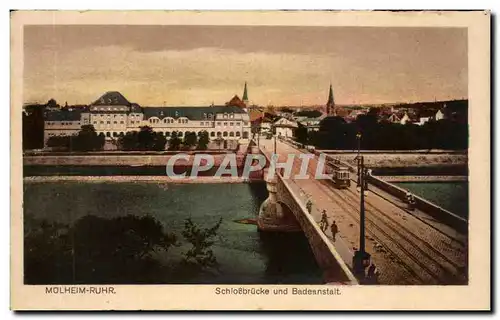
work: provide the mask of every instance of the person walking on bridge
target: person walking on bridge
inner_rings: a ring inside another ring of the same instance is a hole
[[[322,213],[322,215],[320,223],[320,229],[325,233],[328,228],[328,221],[327,217],[326,210],[323,210]]]
[[[335,220],[334,220],[331,225],[330,227],[332,235],[333,242],[337,241],[336,240],[336,235],[338,232],[338,227]]]
[[[308,213],[311,213],[312,209],[312,204],[311,200],[308,200],[306,204],[306,206]]]

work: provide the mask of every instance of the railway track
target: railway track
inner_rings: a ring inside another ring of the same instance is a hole
[[[367,201],[365,204],[365,215],[366,231],[370,238],[375,241],[388,252],[393,259],[410,274],[423,284],[462,284],[467,282],[463,275],[463,267],[459,266],[456,262],[444,255],[425,240],[421,238],[398,221]],[[359,195],[352,190],[348,188],[349,191],[345,192],[336,188],[328,181],[323,180],[318,182],[326,195],[331,201],[335,203],[354,221],[359,225]],[[434,228],[449,239],[453,238],[438,229]],[[307,170],[310,174],[313,168],[309,167]],[[413,214],[409,213],[410,216],[417,218]],[[454,240],[460,243],[459,239],[452,239]],[[405,212],[404,208],[400,208]]]
[[[386,218],[383,222],[376,214],[366,209],[365,216],[365,221],[369,235],[373,238],[388,251],[408,270],[412,270],[412,272],[422,283],[429,284],[449,284],[464,283],[457,276],[459,268],[453,261],[451,264],[449,259],[433,248],[431,251],[438,257],[434,257],[419,246],[405,234],[399,230],[399,226],[392,223],[388,223]],[[360,199],[353,199],[342,194],[343,192],[333,187],[326,180],[319,183],[321,183],[336,195],[336,197],[329,195],[330,199],[338,205],[359,224],[359,209],[356,205]],[[414,270],[416,265],[418,271]],[[425,241],[420,238],[420,242]]]
[[[422,284],[440,284],[440,275],[435,273],[419,260],[410,252],[383,229],[379,227],[369,218],[365,214],[366,234],[377,243],[384,248],[385,251],[398,262],[398,264],[411,274]],[[344,211],[349,215],[349,217],[359,225],[359,210],[353,205],[344,200],[340,202],[340,198],[329,194],[328,197]],[[321,182],[326,189],[331,192],[331,188],[327,183]],[[419,268],[415,271],[415,264]],[[408,259],[413,262],[409,264]]]
[[[409,210],[405,207],[395,202],[391,199],[380,193],[370,188],[370,192],[382,198],[407,213],[414,218],[420,221],[436,231],[442,234],[455,242],[460,245],[465,247],[467,242],[463,240],[456,237],[449,233],[448,233],[437,227],[433,224],[420,217],[413,212]],[[355,182],[357,181],[353,180],[351,180]]]
[[[421,238],[413,231],[409,229],[402,223],[391,216],[368,201],[365,200],[365,206],[367,214],[373,214],[380,222],[380,218],[385,219],[384,223],[389,226],[392,231],[397,234],[407,242],[415,244],[415,246],[421,253],[424,256],[428,259],[434,260],[439,266],[446,276],[446,279],[452,282],[462,283],[466,280],[461,278],[463,267],[438,250],[426,240]],[[357,201],[358,196],[352,189],[348,189],[349,199],[352,201]]]

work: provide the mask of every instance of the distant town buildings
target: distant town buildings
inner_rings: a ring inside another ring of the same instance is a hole
[[[45,144],[50,137],[76,135],[83,125],[93,125],[97,133],[110,141],[133,131],[139,131],[141,127],[148,126],[168,139],[175,130],[181,139],[188,132],[199,133],[203,131],[208,132],[210,139],[238,140],[251,138],[256,133],[272,133],[280,136],[293,138],[298,127],[304,127],[309,132],[319,131],[321,122],[328,117],[341,117],[347,122],[354,122],[361,116],[376,117],[376,121],[404,125],[412,124],[422,126],[429,122],[450,119],[457,121],[467,121],[467,100],[462,100],[409,104],[398,104],[374,106],[339,106],[335,104],[333,88],[330,83],[326,104],[322,106],[297,108],[291,107],[263,107],[250,104],[247,83],[245,82],[242,98],[236,95],[223,105],[183,107],[163,106],[159,107],[143,106],[130,102],[119,92],[113,91],[107,92],[88,106],[59,106],[52,98],[45,107],[44,138]]]

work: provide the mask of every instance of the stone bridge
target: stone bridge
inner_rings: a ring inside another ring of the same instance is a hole
[[[304,202],[300,198],[290,183],[285,180],[279,172],[275,172],[274,177],[269,179],[268,171],[268,166],[264,171],[264,175],[269,193],[269,197],[263,203],[260,210],[258,220],[258,228],[263,232],[303,232],[308,240],[310,246],[319,266],[323,271],[323,277],[326,283],[358,284],[357,280],[332,243],[320,229],[317,223],[309,213]],[[269,164],[269,158],[265,153],[260,152],[265,155]],[[254,149],[252,153],[258,153]]]

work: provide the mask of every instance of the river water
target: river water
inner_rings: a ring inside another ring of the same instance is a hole
[[[399,182],[394,184],[426,199],[462,217],[467,218],[469,210],[468,205],[469,204],[468,197],[468,182]]]
[[[165,229],[180,235],[186,218],[191,218],[193,222],[202,227],[211,227],[221,218],[223,219],[212,248],[218,263],[218,268],[208,271],[184,274],[179,278],[160,273],[147,276],[146,283],[276,284],[317,284],[323,282],[322,273],[317,265],[306,239],[302,233],[270,235],[258,231],[256,225],[237,223],[235,219],[256,218],[260,205],[268,195],[264,183],[238,184],[172,184],[121,182],[90,183],[68,182],[31,182],[24,185],[24,209],[25,221],[33,218],[70,224],[87,215],[111,218],[130,214],[139,216],[150,215],[161,221]],[[168,252],[169,258],[167,263],[176,263],[189,244],[184,243]]]

